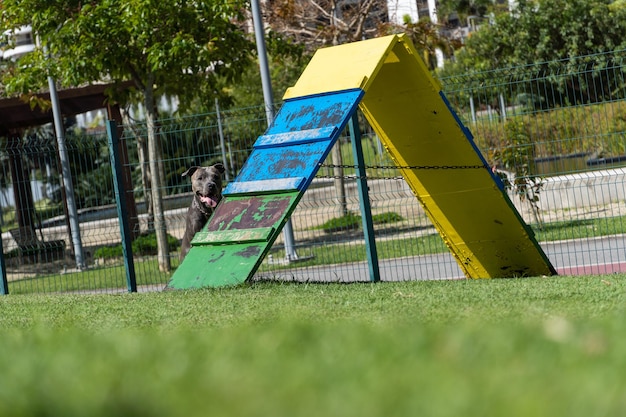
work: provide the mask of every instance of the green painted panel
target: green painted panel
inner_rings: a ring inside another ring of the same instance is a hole
[[[187,289],[207,287],[218,287],[241,284],[252,277],[281,231],[288,218],[292,213],[301,197],[300,192],[295,192],[257,196],[224,196],[204,230],[196,234],[189,252],[182,263],[173,275],[166,289]]]
[[[276,227],[284,218],[287,211],[292,210],[295,202],[299,197],[298,190],[287,193],[260,195],[234,195],[224,196],[206,227],[206,231],[241,230],[268,227]]]
[[[252,276],[263,258],[263,254],[271,246],[266,242],[204,246],[196,246],[191,248],[183,263],[184,267],[179,267],[168,284],[167,289],[188,289],[208,287],[217,287],[237,285],[242,283]]]
[[[210,245],[221,244],[226,244],[234,242],[242,243],[259,242],[265,242],[269,239],[274,230],[274,227],[263,227],[265,228],[249,229],[214,231],[205,232],[203,231],[197,233],[191,242],[192,246]]]

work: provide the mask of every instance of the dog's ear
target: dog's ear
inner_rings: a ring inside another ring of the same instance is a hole
[[[182,173],[182,177],[189,176],[193,175],[198,168],[201,168],[197,166],[193,166],[189,168],[189,169]]]
[[[220,173],[224,173],[225,172],[225,168],[223,164],[221,163],[217,163],[212,166],[217,169]]]

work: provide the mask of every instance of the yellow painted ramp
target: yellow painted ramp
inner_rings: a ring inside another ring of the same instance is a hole
[[[555,270],[536,241],[532,233],[510,201],[499,179],[494,176],[474,143],[470,132],[460,121],[449,106],[438,82],[433,78],[410,42],[403,36],[392,35],[385,37],[318,50],[296,84],[285,93],[285,99],[355,88],[361,88],[365,93],[359,106],[402,172],[404,177],[468,278],[480,278],[555,275]]]

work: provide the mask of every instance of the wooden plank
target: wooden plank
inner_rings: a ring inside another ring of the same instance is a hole
[[[283,105],[265,134],[268,135],[322,128],[334,127],[336,130],[333,135],[333,140],[343,131],[349,118],[356,109],[364,92],[360,88],[342,91],[315,95],[285,101]]]
[[[192,246],[197,246],[210,244],[214,245],[219,244],[240,243],[264,242],[268,240],[274,230],[274,227],[263,227],[265,228],[212,231],[203,231],[196,233],[196,234],[191,242]]]
[[[319,169],[320,165],[326,158],[330,151],[333,141],[327,140],[282,148],[271,148],[253,149],[237,177],[235,182],[247,182],[265,180],[269,180],[306,177],[306,183],[300,186],[299,189],[306,188]]]
[[[276,227],[284,217],[286,212],[294,205],[300,194],[297,190],[293,192],[274,195],[252,196],[225,196],[219,204],[206,227],[206,231],[212,231],[235,230],[272,227]]]
[[[289,194],[283,194],[276,196],[231,197],[227,196],[222,199],[204,232],[206,239],[210,235],[224,237],[224,244],[193,244],[183,263],[175,272],[167,287],[169,289],[184,289],[208,287],[216,287],[241,284],[252,277],[281,231],[287,219],[291,215],[302,193],[296,191]],[[240,242],[235,240],[227,242],[225,237],[236,238],[240,232],[251,239],[263,237],[267,240],[257,242],[251,241]],[[261,230],[257,236],[253,235],[255,229]],[[198,239],[203,239],[202,234]]]
[[[268,248],[268,242],[257,242],[255,243],[235,243],[227,245],[192,246],[183,263],[175,272],[167,287],[169,289],[189,289],[211,287],[220,287],[237,285],[242,283],[252,276],[261,263]]]
[[[255,149],[256,148],[283,146],[290,146],[322,140],[327,140],[336,135],[337,127],[335,126],[324,127],[299,131],[288,132],[263,135],[258,138],[254,145]]]
[[[249,181],[239,181],[229,183],[222,193],[224,195],[257,194],[264,194],[289,191],[300,190],[306,182],[307,178],[303,177],[296,177],[294,178],[282,178],[261,180]]]
[[[357,87],[367,91],[368,84],[375,80],[378,71],[384,62],[393,62],[393,55],[388,52],[397,43],[397,35],[390,35],[371,39],[361,42],[348,43],[332,47],[318,49],[303,72],[295,85],[287,89],[284,99],[310,95],[327,91],[338,91]],[[393,109],[393,102],[389,106]]]

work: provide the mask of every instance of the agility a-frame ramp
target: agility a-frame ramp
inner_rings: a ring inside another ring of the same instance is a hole
[[[509,199],[499,178],[494,175],[474,143],[471,133],[461,122],[451,108],[437,81],[432,77],[408,39],[402,36],[393,35],[385,37],[318,50],[295,85],[286,92],[284,102],[273,123],[255,143],[252,152],[236,179],[225,187],[222,199],[206,227],[193,238],[192,248],[169,282],[167,287],[178,289],[225,286],[241,283],[252,277],[350,118],[359,107],[379,137],[410,187],[467,277],[478,278],[555,275],[555,270]]]

